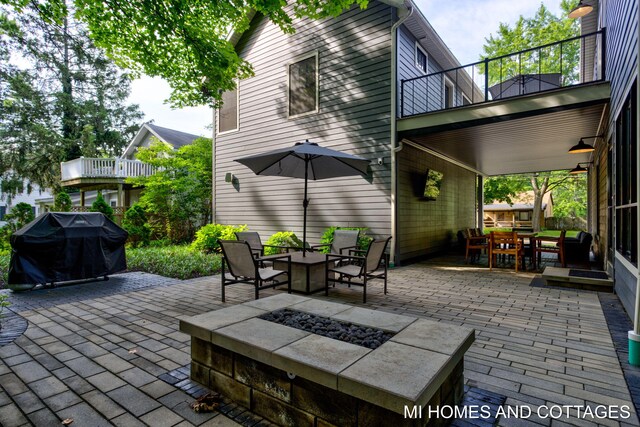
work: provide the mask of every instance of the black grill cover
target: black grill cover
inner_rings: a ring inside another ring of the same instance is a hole
[[[20,229],[11,236],[12,253],[8,280],[9,284],[41,284],[100,277],[127,269],[124,246],[128,233],[101,213],[46,213]]]

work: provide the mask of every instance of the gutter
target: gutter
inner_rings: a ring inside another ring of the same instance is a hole
[[[390,262],[391,266],[395,265],[396,250],[397,244],[397,220],[396,211],[397,189],[397,159],[396,154],[404,148],[401,142],[397,147],[397,107],[398,99],[397,90],[398,86],[397,77],[397,30],[413,13],[415,7],[408,7],[402,4],[402,7],[398,7],[398,16],[405,14],[391,27],[391,128],[390,143],[391,165],[391,234],[392,240],[390,248]]]

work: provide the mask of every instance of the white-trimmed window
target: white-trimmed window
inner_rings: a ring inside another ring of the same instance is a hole
[[[420,45],[416,40],[415,45],[415,63],[416,67],[426,74],[428,71],[428,57],[426,52]]]
[[[454,84],[450,79],[445,76],[443,80],[443,101],[445,109],[455,107],[455,88]]]
[[[319,112],[318,55],[318,51],[295,59],[295,61],[288,64],[288,118],[297,117]]]
[[[235,89],[223,92],[222,99],[223,104],[218,111],[218,133],[221,134],[227,132],[237,131],[239,127],[239,92],[238,88],[239,84],[237,84]]]

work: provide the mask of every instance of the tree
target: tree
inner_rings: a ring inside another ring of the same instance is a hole
[[[54,202],[54,211],[59,212],[70,212],[72,205],[72,201],[70,197],[66,191],[62,190],[56,194]]]
[[[142,115],[137,105],[125,105],[129,93],[130,77],[118,69],[90,40],[85,26],[74,19],[74,11],[62,0],[57,0],[49,3],[27,2],[20,4],[9,2],[13,7],[0,9],[0,75],[0,171],[2,181],[10,183],[9,188],[13,194],[22,188],[20,184],[25,178],[43,188],[57,188],[59,184],[59,162],[82,156],[109,156],[121,152],[138,128]]]
[[[545,5],[541,4],[535,15],[529,18],[521,16],[512,27],[506,23],[500,23],[497,33],[486,38],[481,59],[493,58],[575,37],[579,35],[579,22],[566,16],[578,1],[571,0],[561,0],[562,15],[558,17],[551,13]],[[561,73],[563,77],[563,84],[577,82],[579,71],[580,39],[566,43],[528,52],[520,55],[513,55],[489,63],[489,85],[493,85],[519,75],[532,74]],[[483,66],[479,71],[484,72]]]
[[[114,213],[113,209],[104,199],[100,191],[99,193],[98,191],[96,200],[92,204],[90,211],[93,212],[99,212],[103,214],[112,221],[114,219],[113,214]]]
[[[156,173],[147,177],[143,176],[128,179],[129,183],[144,187],[140,199],[141,204],[147,212],[159,219],[163,233],[175,242],[186,242],[192,240],[197,229],[208,222],[211,216],[212,156],[212,141],[208,138],[198,138],[189,145],[173,150],[171,146],[156,139],[152,141],[149,147],[140,147],[136,155],[137,159],[158,168]]]
[[[242,31],[247,29],[254,12],[265,16],[287,33],[293,32],[293,17],[307,17],[314,19],[338,15],[355,4],[365,8],[369,0],[299,0],[291,3],[273,0],[251,0],[240,2],[230,0],[214,1],[198,1],[182,0],[135,2],[111,0],[75,0],[76,16],[87,24],[93,39],[117,64],[138,74],[163,77],[173,89],[170,100],[174,106],[201,105],[217,106],[221,98],[221,91],[235,88],[235,80],[252,76],[251,64],[239,58],[233,46],[227,39],[229,30]],[[65,14],[61,12],[60,0],[44,0],[41,18],[63,24]],[[25,0],[0,0],[0,2],[12,5],[16,11],[23,12],[32,3]]]
[[[542,211],[542,202],[544,195],[552,191],[558,191],[558,196],[553,199],[560,204],[562,213],[562,206],[569,204],[576,206],[571,202],[565,201],[563,196],[567,195],[567,190],[564,192],[560,189],[566,189],[572,188],[576,191],[584,192],[585,196],[582,200],[585,202],[583,208],[586,212],[586,180],[582,178],[567,174],[566,171],[555,171],[553,172],[544,172],[532,174],[508,175],[489,178],[485,181],[484,192],[484,197],[487,202],[494,201],[505,202],[513,205],[513,198],[523,192],[528,191],[533,191],[534,196],[532,224],[534,231],[540,231],[542,227],[540,223],[540,215]],[[582,184],[583,188],[578,190]],[[580,211],[576,207],[576,212]]]
[[[9,213],[5,215],[4,220],[8,223],[4,226],[12,233],[18,230],[23,227],[27,224],[35,219],[32,206],[27,203],[22,202],[16,204]]]

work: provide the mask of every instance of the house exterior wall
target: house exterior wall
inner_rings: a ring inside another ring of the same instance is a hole
[[[306,139],[323,146],[372,159],[371,173],[367,178],[351,177],[309,182],[308,241],[316,243],[324,229],[332,225],[369,227],[372,235],[390,235],[390,89],[391,29],[394,14],[392,7],[373,1],[365,11],[355,7],[334,19],[318,20],[295,20],[296,33],[287,35],[264,18],[257,16],[235,46],[240,56],[253,64],[255,76],[239,82],[239,130],[216,135],[215,151],[216,167],[216,222],[228,224],[246,224],[265,239],[275,232],[290,230],[302,238],[303,198],[303,180],[291,178],[258,176],[233,159],[293,145]],[[288,64],[303,56],[318,51],[319,113],[297,118],[287,118]],[[225,182],[225,173],[231,173],[236,177],[233,183]],[[382,158],[383,165],[378,165],[377,158]]]
[[[638,17],[639,9],[638,0],[608,0],[600,3],[600,25],[606,27],[607,35],[606,58],[606,77],[611,83],[611,101],[605,129],[606,140],[610,139],[615,151],[615,122],[637,76],[637,68],[638,54],[637,50],[638,34]],[[614,267],[615,289],[627,313],[632,316],[634,312],[636,285],[638,269],[613,249],[606,257],[607,264]],[[598,234],[615,240],[615,227],[608,231],[607,199],[606,182],[603,176],[604,162],[606,154],[604,144],[600,144],[601,146],[595,155],[599,158],[601,170],[591,188],[591,200],[596,201],[599,197],[597,229]],[[614,161],[612,170],[607,172],[607,177],[615,184],[615,175],[619,171],[619,167]],[[608,245],[608,240],[599,239],[598,248],[604,254]],[[615,241],[611,247],[615,248]]]
[[[475,227],[476,213],[475,197],[476,193],[476,175],[472,172],[410,146],[406,144],[398,156],[399,160],[398,191],[398,252],[399,261],[440,253],[449,249],[456,240],[456,233],[462,229]],[[423,201],[419,196],[424,187],[424,175],[427,168],[443,173],[440,195],[433,201]]]
[[[14,196],[10,196],[6,194],[0,193],[0,209],[4,210],[3,214],[8,214],[15,205],[19,203],[26,203],[34,207],[35,215],[37,216],[43,213],[42,207],[35,201],[42,198],[53,197],[51,193],[46,189],[42,189],[33,183],[32,191],[29,193],[25,192],[19,193]],[[6,225],[6,221],[0,219],[0,226]],[[25,188],[27,183],[25,181]]]

